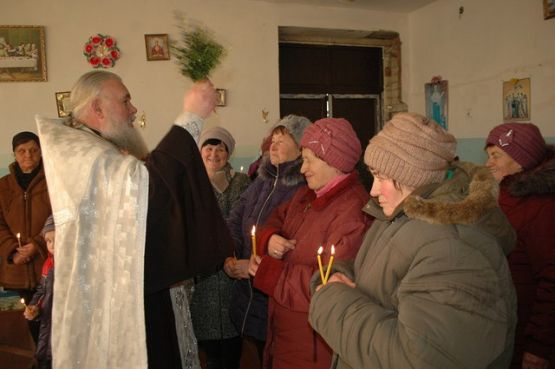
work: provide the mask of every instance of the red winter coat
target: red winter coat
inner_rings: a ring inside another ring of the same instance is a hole
[[[270,296],[268,315],[268,330],[264,361],[264,367],[276,369],[292,368],[307,369],[313,368],[328,369],[331,363],[331,350],[324,341],[311,327],[308,322],[308,314],[310,299],[310,278],[318,268],[316,255],[318,247],[323,246],[322,262],[327,266],[331,244],[335,245],[335,259],[351,260],[355,258],[365,232],[371,223],[371,219],[360,210],[368,200],[368,195],[360,183],[356,173],[352,173],[320,198],[306,186],[299,189],[290,201],[276,209],[264,227],[257,234],[258,242],[266,254],[268,241],[271,235],[277,233],[287,239],[296,239],[296,248],[286,253],[282,260],[275,259],[267,255],[263,256],[254,280],[254,286]]]
[[[555,155],[552,148],[549,149],[549,159],[534,169],[505,178],[500,185],[499,204],[517,233],[518,240],[516,248],[509,256],[509,264],[517,293],[518,305],[518,319],[513,360],[511,368],[522,368],[522,352],[527,352],[551,361],[551,366],[555,365]]]

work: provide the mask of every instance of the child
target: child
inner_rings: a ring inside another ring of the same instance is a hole
[[[55,230],[54,221],[52,215],[47,218],[41,234],[45,240],[49,254],[43,265],[41,282],[27,307],[24,312],[24,317],[29,320],[33,320],[40,315],[40,329],[36,355],[39,365],[39,369],[52,369],[51,342],[51,320],[54,278],[54,256]]]

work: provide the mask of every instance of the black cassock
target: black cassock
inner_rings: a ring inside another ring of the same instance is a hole
[[[233,242],[226,224],[221,213],[197,146],[193,138],[184,128],[173,126],[159,144],[146,159],[146,164],[149,174],[149,199],[147,223],[145,259],[145,314],[148,358],[149,369],[181,369],[181,362],[169,289],[173,285],[199,274],[215,271],[233,251]]]

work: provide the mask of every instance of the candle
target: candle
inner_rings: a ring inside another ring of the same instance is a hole
[[[253,225],[251,232],[252,250],[252,255],[256,255],[256,227]]]
[[[18,242],[20,248],[21,246],[21,237],[20,233],[17,233],[16,235]]]
[[[317,252],[317,258],[319,269],[320,274],[322,283],[325,284],[324,274],[323,269],[321,257],[321,255],[323,251],[323,247],[321,246],[320,246]]]
[[[21,304],[25,306],[26,308],[27,306],[25,303],[25,302],[24,298],[21,298],[20,300]]]
[[[240,168],[240,172],[243,173],[244,168],[242,165]]]
[[[331,255],[329,260],[328,265],[325,276],[324,283],[325,284],[327,283],[332,267],[333,262],[335,253],[335,248],[333,244],[331,247]]]

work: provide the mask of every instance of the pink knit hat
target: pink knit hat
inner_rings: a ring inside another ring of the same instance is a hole
[[[312,150],[316,156],[332,166],[345,173],[351,172],[354,168],[360,157],[362,152],[360,142],[350,123],[345,118],[325,118],[317,121],[307,127],[301,140],[301,147],[308,148]]]
[[[402,184],[412,187],[418,187],[429,184],[442,182],[449,166],[456,156],[456,142],[455,138],[434,121],[415,113],[399,113],[386,123],[381,131],[371,139],[366,149],[364,159],[367,165],[381,174]]]
[[[505,152],[525,170],[536,167],[544,158],[546,154],[546,143],[537,126],[531,123],[504,123],[493,128],[488,135],[486,142],[486,147],[492,145],[497,146]]]

